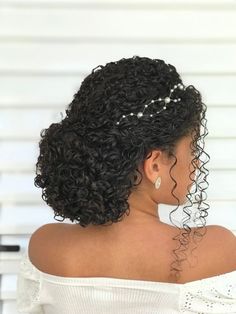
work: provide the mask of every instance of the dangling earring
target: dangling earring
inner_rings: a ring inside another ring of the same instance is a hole
[[[161,177],[158,177],[155,182],[155,188],[158,189],[159,189],[159,188],[161,184]]]

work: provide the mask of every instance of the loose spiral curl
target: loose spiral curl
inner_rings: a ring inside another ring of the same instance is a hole
[[[194,170],[189,177],[196,186],[195,192],[188,191],[187,197],[190,203],[182,209],[187,216],[183,221],[184,233],[179,226],[182,238],[178,235],[172,239],[177,240],[182,244],[173,252],[178,261],[173,262],[171,270],[176,272],[176,278],[179,278],[180,264],[183,260],[176,252],[182,246],[188,249],[188,242],[191,232],[191,228],[187,223],[191,217],[190,207],[197,203],[199,218],[204,220],[203,227],[209,206],[206,201],[206,188],[200,186],[205,183],[208,185],[206,178],[209,172],[204,166],[210,159],[201,144],[207,134],[205,114],[206,108],[199,92],[192,84],[184,90],[175,90],[173,98],[180,97],[181,101],[177,103],[170,103],[166,110],[151,118],[144,115],[141,120],[133,116],[123,120],[119,126],[115,125],[122,115],[132,112],[139,112],[147,101],[168,95],[171,88],[182,81],[174,66],[166,63],[160,59],[152,59],[145,57],[134,56],[130,58],[123,58],[116,62],[112,62],[97,67],[86,77],[66,110],[66,116],[61,122],[53,123],[47,128],[40,132],[41,138],[39,145],[40,152],[36,165],[36,175],[34,179],[35,186],[43,189],[42,198],[54,211],[54,218],[60,222],[67,218],[83,227],[90,224],[108,226],[113,223],[122,221],[125,212],[128,216],[130,211],[128,197],[137,187],[141,183],[142,175],[138,169],[139,165],[149,158],[152,149],[160,149],[176,160],[170,170],[170,175],[175,184],[171,192],[178,202],[178,206],[169,214],[171,222],[176,226],[171,216],[179,207],[179,200],[174,193],[177,183],[171,173],[177,161],[175,154],[177,142],[184,136],[191,135],[193,139],[191,145],[194,156],[192,163]],[[191,175],[196,169],[201,172],[193,181]],[[160,103],[150,107],[150,113],[156,112]],[[203,153],[209,158],[204,163],[200,158]],[[197,230],[193,235],[202,236]],[[141,174],[141,180],[137,183],[138,175]],[[202,161],[200,168],[196,160]],[[201,135],[201,126],[205,128]],[[201,205],[206,205],[205,210]],[[202,174],[203,178],[199,179]]]

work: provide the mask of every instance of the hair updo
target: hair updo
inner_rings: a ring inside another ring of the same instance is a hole
[[[144,115],[140,120],[134,115],[121,120],[120,126],[115,124],[122,116],[132,112],[136,114],[144,109],[144,104],[154,99],[161,98],[168,96],[172,87],[182,81],[174,66],[159,59],[152,59],[145,57],[135,56],[131,58],[123,58],[116,62],[109,62],[105,66],[99,65],[83,81],[79,89],[68,106],[65,117],[60,123],[52,123],[47,129],[43,129],[40,134],[42,138],[39,143],[40,153],[36,166],[35,186],[43,189],[42,198],[54,211],[54,217],[68,218],[84,227],[90,224],[97,225],[105,225],[122,220],[122,216],[129,211],[128,197],[140,182],[136,182],[139,165],[149,157],[149,153],[154,149],[161,149],[176,159],[174,166],[177,161],[175,154],[177,142],[184,136],[192,134],[192,148],[195,156],[192,163],[196,169],[196,161],[204,151],[199,142],[206,134],[206,126],[201,136],[201,126],[204,126],[206,107],[202,102],[201,93],[191,85],[184,90],[175,89],[172,98],[181,98],[182,101],[169,103],[164,111],[152,117]],[[200,208],[206,188],[202,188],[196,202],[200,211],[200,218],[205,218],[207,214],[205,209]],[[144,112],[153,113],[163,107],[163,103],[156,102]],[[188,232],[191,228],[184,222],[183,226]],[[206,182],[207,173],[199,183]],[[204,174],[204,162],[199,169]],[[175,184],[172,195],[177,184],[173,177]],[[190,214],[185,211],[189,218]]]

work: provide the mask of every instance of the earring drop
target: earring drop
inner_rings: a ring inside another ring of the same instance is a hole
[[[155,188],[158,189],[159,189],[159,188],[161,184],[161,177],[158,177],[155,182]]]

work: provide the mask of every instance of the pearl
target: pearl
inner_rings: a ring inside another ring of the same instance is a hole
[[[154,103],[155,101],[156,100],[151,100],[151,103]]]
[[[163,98],[158,98],[159,101],[163,100],[161,99]]]
[[[118,125],[119,125],[119,122],[115,123]]]
[[[121,116],[124,118],[125,118],[125,115]]]
[[[183,90],[182,89],[184,88],[183,85],[179,85],[179,89]]]
[[[142,112],[141,112],[140,111],[137,115],[138,118],[144,115],[143,114]]]
[[[150,114],[150,117],[154,116],[152,115],[154,114]]]
[[[165,103],[169,103],[170,102],[170,98],[168,97],[167,97],[164,99]]]
[[[174,99],[174,102],[177,102],[177,99]]]
[[[165,111],[166,107],[166,106],[164,106],[163,108]]]
[[[148,105],[145,105],[145,107],[148,107]]]
[[[133,113],[130,113],[131,116],[133,116]]]

